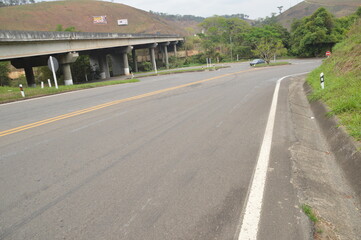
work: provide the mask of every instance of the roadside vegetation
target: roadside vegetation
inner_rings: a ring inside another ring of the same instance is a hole
[[[304,204],[303,203],[302,208],[303,211],[314,224],[319,221],[318,220],[318,219],[314,212],[310,206],[306,204]]]
[[[104,86],[114,85],[119,84],[139,82],[139,79],[127,79],[125,80],[121,80],[105,81],[90,83],[80,84],[68,86],[60,85],[58,89],[54,87],[49,87],[47,86],[42,89],[41,87],[29,88],[24,87],[25,99],[30,98],[42,96],[55,94],[73,91],[77,90],[86,89]],[[0,87],[0,103],[9,102],[24,99],[21,95],[19,87]]]
[[[329,115],[335,115],[340,119],[340,124],[344,126],[350,135],[354,137],[357,141],[361,141],[361,56],[361,19],[359,19],[348,33],[345,40],[337,44],[333,49],[332,56],[325,60],[323,64],[309,75],[307,81],[313,87],[313,92],[310,96],[311,100],[321,100],[326,103],[330,110]],[[322,71],[325,75],[325,89],[322,90],[320,86],[320,74]]]
[[[202,67],[192,68],[180,69],[174,70],[160,71],[156,73],[153,71],[149,72],[145,72],[137,74],[137,76],[138,78],[143,77],[153,76],[162,75],[166,75],[179,73],[194,72],[211,71],[215,71],[224,68],[228,68],[224,66],[214,66],[212,67]]]

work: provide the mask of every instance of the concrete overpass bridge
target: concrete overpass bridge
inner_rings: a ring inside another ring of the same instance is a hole
[[[122,34],[120,33],[92,33],[70,32],[44,32],[22,31],[6,31],[0,30],[0,61],[10,61],[13,66],[17,68],[24,68],[27,81],[29,86],[35,86],[33,67],[46,66],[50,56],[56,57],[64,73],[64,81],[66,85],[72,85],[73,81],[70,66],[71,63],[75,62],[79,55],[89,55],[90,63],[93,69],[99,67],[101,79],[110,78],[109,63],[109,58],[111,60],[113,75],[130,75],[129,68],[128,53],[132,52],[133,63],[137,72],[136,49],[149,49],[150,57],[153,69],[157,69],[156,62],[155,49],[162,52],[167,68],[168,66],[168,47],[173,45],[176,54],[176,46],[179,42],[184,40],[182,37],[169,35]]]

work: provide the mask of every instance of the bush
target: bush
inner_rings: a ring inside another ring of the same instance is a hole
[[[9,86],[13,87],[17,87],[20,85],[18,84],[22,84],[25,88],[26,87],[28,86],[27,81],[25,75],[21,75],[20,77],[16,79],[10,80],[9,85]]]
[[[10,82],[9,83],[10,79],[8,75],[10,72],[9,66],[9,62],[0,62],[0,86],[9,86]]]
[[[50,79],[51,79],[52,81],[53,77],[51,70],[46,66],[41,66],[43,67],[38,67],[34,69],[34,74],[36,77],[35,81],[38,86],[42,80],[45,83],[47,83],[47,80]]]
[[[205,54],[203,53],[199,53],[201,54],[194,55],[190,57],[187,58],[187,62],[191,63],[202,64],[206,64],[206,58],[207,58]]]
[[[85,55],[80,55],[75,62],[71,64],[71,68],[72,76],[74,83],[79,83],[87,81],[85,75],[91,75],[91,70],[89,56]]]
[[[171,56],[169,59],[169,66],[170,68],[174,68],[183,67],[185,64],[185,60],[181,58],[178,58],[174,56]]]
[[[152,69],[152,64],[149,62],[142,62],[138,64],[138,70],[141,71],[151,71]]]

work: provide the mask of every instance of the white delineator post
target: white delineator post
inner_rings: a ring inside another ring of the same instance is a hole
[[[44,87],[44,83],[45,82],[41,81],[41,86],[42,90]]]
[[[52,85],[50,79],[48,79],[48,85],[51,89]]]
[[[23,98],[25,98],[25,95],[22,84],[19,84],[20,91]]]
[[[324,75],[323,71],[320,75],[320,80],[321,88],[324,89]]]

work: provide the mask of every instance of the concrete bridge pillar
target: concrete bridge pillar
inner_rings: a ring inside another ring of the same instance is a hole
[[[71,71],[70,63],[65,63],[67,64],[62,64],[62,68],[64,76],[64,84],[67,85],[73,85],[73,83]]]
[[[177,57],[177,47],[178,41],[173,43],[174,45],[174,56]]]
[[[162,45],[163,49],[164,57],[165,57],[165,61],[166,69],[169,69],[169,60],[168,53],[168,49],[167,49],[170,43],[171,42],[168,42]]]
[[[158,44],[156,43],[154,43],[154,45],[153,43],[149,49],[151,62],[152,64],[152,68],[156,73],[157,71],[156,59],[155,54],[155,48],[156,48]]]
[[[100,75],[101,79],[103,79],[110,78],[109,65],[108,66],[107,55],[105,54],[101,54],[99,57],[99,63]]]
[[[27,81],[28,87],[36,87],[34,75],[33,70],[34,69],[30,66],[26,66],[24,67],[26,79]]]
[[[67,85],[73,85],[73,81],[71,71],[70,64],[75,62],[76,60],[79,56],[79,54],[75,52],[71,52],[63,55],[60,55],[59,59],[59,63],[61,64],[64,76],[64,84]]]
[[[138,72],[138,65],[137,60],[136,49],[133,48],[132,51],[132,56],[134,68],[134,70],[132,71],[137,72]]]
[[[124,75],[130,75],[130,70],[129,65],[128,56],[127,54],[131,52],[133,48],[133,46],[126,46],[128,47],[124,48],[122,52],[123,62]]]
[[[122,58],[123,56],[124,75],[130,75],[130,71],[129,67],[128,56],[126,52],[123,52],[122,55],[123,55]]]
[[[99,60],[97,55],[89,55],[89,58],[91,70],[95,72],[95,71],[99,70]]]
[[[132,46],[128,46],[124,48],[122,48],[119,52],[119,48],[116,52],[110,54],[112,63],[113,75],[122,75],[122,74],[126,75],[130,75],[129,64],[127,55],[133,48]]]
[[[112,64],[113,76],[116,76],[124,74],[123,65],[123,60],[122,56],[118,53],[113,53],[109,56],[111,56]]]

